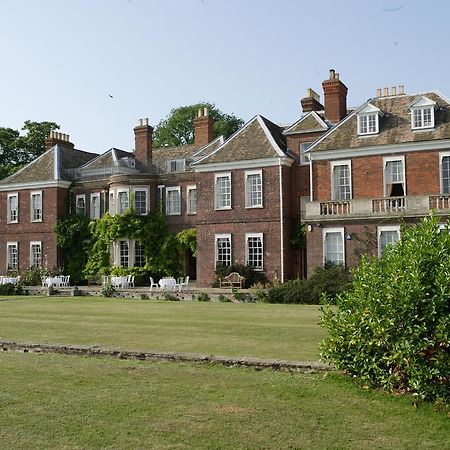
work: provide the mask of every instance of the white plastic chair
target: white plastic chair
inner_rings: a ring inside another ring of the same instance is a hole
[[[150,279],[150,292],[152,292],[153,287],[159,288],[159,284],[154,282],[153,278],[151,276]]]
[[[189,280],[189,276],[186,276],[185,281],[181,283],[180,289],[180,291],[183,287],[188,288]]]
[[[126,283],[128,288],[132,287],[133,288],[135,287],[134,282],[135,276],[133,275],[127,275],[127,279]]]
[[[173,287],[174,292],[178,287],[179,292],[180,290],[181,292],[181,288],[183,284],[183,277],[179,277],[176,282],[174,286]]]
[[[41,276],[42,287],[46,287],[48,286],[47,281],[47,276]]]

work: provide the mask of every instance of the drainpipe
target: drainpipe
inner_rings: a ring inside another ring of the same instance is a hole
[[[281,269],[280,267],[281,273],[281,280],[280,278],[281,283],[284,283],[284,224],[283,219],[284,219],[283,215],[284,211],[283,206],[283,192],[282,169],[282,160],[283,159],[279,158],[279,181],[280,203],[280,247]]]
[[[310,155],[309,173],[310,177],[310,201],[313,202],[313,179],[312,162],[313,162]]]

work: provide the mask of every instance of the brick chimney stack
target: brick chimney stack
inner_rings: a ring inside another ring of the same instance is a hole
[[[209,111],[207,107],[199,108],[197,116],[194,120],[194,128],[195,146],[200,147],[207,144],[213,140],[213,120],[209,115]]]
[[[309,88],[307,90],[306,97],[305,97],[301,99],[301,103],[302,109],[304,113],[312,111],[322,111],[324,110],[324,106],[320,103],[320,96],[313,89]]]
[[[50,132],[49,136],[45,139],[45,147],[47,150],[50,149],[56,145],[64,146],[70,148],[74,149],[74,144],[69,141],[70,136],[67,134],[61,133],[54,131],[50,131]]]
[[[336,123],[342,120],[347,114],[347,95],[348,89],[339,79],[339,74],[333,69],[331,69],[329,79],[324,81],[322,85],[324,93],[325,115],[326,119],[333,123]]]
[[[140,162],[145,168],[150,169],[152,162],[152,137],[153,129],[148,123],[148,118],[143,119],[139,119],[138,125],[134,128],[135,140],[135,160]]]

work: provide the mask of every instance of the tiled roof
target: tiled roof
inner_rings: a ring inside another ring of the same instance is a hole
[[[327,125],[322,118],[317,112],[309,112],[291,126],[285,129],[283,133],[286,134],[309,133],[310,132],[324,131],[328,129]]]
[[[422,94],[393,96],[374,98],[368,102],[381,110],[382,115],[379,119],[379,134],[358,137],[357,129],[357,110],[350,115],[328,133],[311,148],[312,152],[339,149],[352,149],[400,143],[416,142],[445,139],[450,139],[450,105],[446,99],[437,92],[431,92]],[[412,131],[411,126],[410,104],[422,95],[436,102],[435,119],[435,128],[428,130]]]
[[[152,150],[153,165],[157,168],[158,172],[166,172],[167,166],[167,161],[171,160],[180,159],[187,159],[189,160],[193,158],[193,154],[199,149],[193,144],[174,147],[163,147],[157,148]]]
[[[245,125],[214,152],[201,160],[197,164],[204,164],[224,162],[228,162],[278,157],[286,151],[286,140],[282,133],[282,128],[262,116],[256,116]]]

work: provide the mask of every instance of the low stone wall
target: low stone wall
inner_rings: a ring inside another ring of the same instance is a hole
[[[29,343],[20,343],[12,341],[0,340],[0,347],[3,351],[7,351],[43,353],[52,353],[93,357],[109,357],[130,360],[153,361],[172,361],[202,363],[219,364],[231,367],[234,366],[249,367],[257,369],[271,369],[275,370],[311,372],[322,371],[331,371],[336,370],[331,366],[326,364],[315,362],[301,362],[285,360],[275,360],[243,357],[237,358],[222,356],[189,353],[161,352],[154,351],[144,352],[102,348],[97,346],[78,346],[51,344]]]

